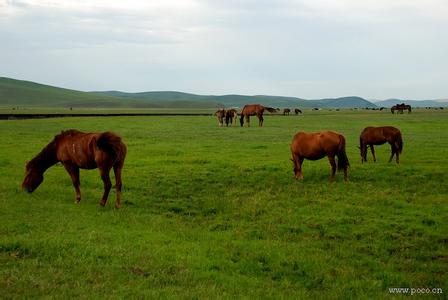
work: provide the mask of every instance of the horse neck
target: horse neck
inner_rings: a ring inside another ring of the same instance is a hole
[[[52,140],[46,147],[42,149],[40,153],[30,161],[30,164],[37,170],[41,171],[42,173],[46,171],[48,168],[52,166],[58,162],[57,155],[57,149],[56,142]]]

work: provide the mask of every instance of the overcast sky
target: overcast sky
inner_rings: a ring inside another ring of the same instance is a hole
[[[256,94],[294,96],[308,99],[356,95],[369,99],[403,98],[410,99],[448,98],[448,0],[249,0],[165,0],[155,1],[119,0],[0,0],[0,76],[10,77],[81,90],[119,90],[131,92],[143,91],[170,90],[216,95],[236,93],[250,95]]]

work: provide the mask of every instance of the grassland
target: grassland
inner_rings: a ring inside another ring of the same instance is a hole
[[[138,297],[225,298],[243,297],[258,298],[388,298],[390,287],[419,287],[442,288],[446,298],[448,259],[447,249],[448,141],[448,112],[422,110],[411,114],[395,115],[380,111],[344,112],[308,112],[298,117],[266,116],[264,128],[219,128],[213,117],[146,117],[78,118],[9,121],[0,121],[0,279],[1,297],[106,298]],[[121,134],[129,150],[124,172],[123,206],[119,211],[113,208],[113,192],[106,207],[98,207],[102,185],[97,171],[81,171],[83,199],[79,205],[73,204],[74,192],[69,178],[60,164],[48,170],[42,186],[31,195],[20,190],[25,161],[32,158],[58,131],[70,128],[91,131],[112,130]],[[329,167],[327,160],[304,163],[304,182],[294,181],[288,143],[298,130],[315,131],[322,129],[332,129],[343,133],[347,140],[347,152],[351,163],[350,182],[344,183],[340,174],[335,183],[328,183]],[[400,165],[386,163],[390,153],[388,146],[377,147],[377,163],[361,164],[357,144],[360,130],[367,125],[392,125],[400,128],[404,136],[404,150]]]

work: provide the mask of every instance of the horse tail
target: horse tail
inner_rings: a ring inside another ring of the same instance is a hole
[[[349,162],[348,158],[346,154],[345,147],[346,144],[345,139],[342,135],[339,135],[339,143],[337,157],[338,155],[338,170],[342,170],[348,167],[349,166]]]
[[[403,146],[403,142],[401,134],[401,132],[399,132],[397,137],[396,144],[397,147],[400,154],[402,153]]]
[[[269,111],[271,113],[273,113],[277,111],[275,108],[269,107],[265,107],[265,109]]]
[[[105,132],[100,134],[100,135],[97,139],[97,147],[102,150],[112,155],[116,158],[116,161],[120,161],[120,162],[124,161],[127,151],[126,145],[123,143],[121,137],[111,132]]]

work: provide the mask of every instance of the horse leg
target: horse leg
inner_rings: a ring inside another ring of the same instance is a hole
[[[304,158],[303,158],[299,156],[297,156],[298,160],[298,177],[296,177],[297,179],[302,180],[303,180],[302,163],[303,165]]]
[[[331,173],[330,180],[332,183],[335,179],[335,177],[336,169],[337,169],[334,155],[332,156],[329,155],[328,157],[330,165],[331,165]]]
[[[259,118],[259,127],[262,127],[263,126],[263,122],[264,120],[263,115],[261,115],[257,118]]]
[[[80,185],[79,174],[79,168],[76,166],[69,164],[64,164],[64,167],[67,171],[71,177],[73,185],[75,189],[76,193],[75,203],[79,203],[81,199]]]
[[[104,184],[104,192],[101,200],[100,203],[101,206],[105,206],[112,185],[109,174],[110,170],[110,167],[105,167],[107,168],[100,168],[100,174]]]
[[[376,160],[374,146],[373,144],[370,144],[370,147],[374,162],[376,162]]]
[[[121,178],[121,174],[123,166],[123,163],[121,163],[119,164],[114,165],[114,170],[116,185],[115,183],[116,197],[116,203],[115,207],[120,209],[121,191],[122,183]]]
[[[392,161],[393,157],[398,151],[396,151],[395,146],[391,143],[390,142],[391,148],[391,155],[389,161],[389,163]]]
[[[248,114],[246,117],[247,127],[250,127],[250,117]]]

